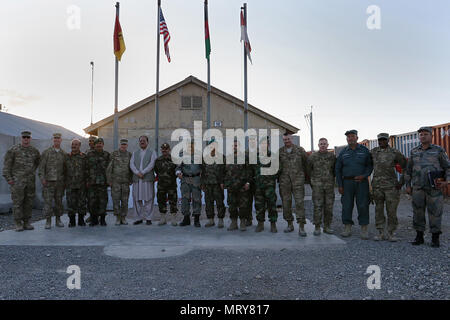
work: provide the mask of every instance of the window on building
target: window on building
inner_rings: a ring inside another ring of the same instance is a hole
[[[181,99],[181,108],[184,109],[201,109],[202,107],[202,97],[200,96],[182,96]]]

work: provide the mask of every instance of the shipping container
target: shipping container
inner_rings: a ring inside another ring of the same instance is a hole
[[[420,143],[417,132],[411,132],[409,133],[399,134],[394,136],[394,143],[393,147],[400,151],[406,158],[410,158],[411,151],[414,147],[418,146]]]
[[[368,149],[371,150],[375,148],[376,147],[378,147],[378,140],[376,139],[371,139],[373,140],[368,140],[368,145],[369,145]]]
[[[359,144],[363,145],[369,149],[370,149],[369,146],[369,140],[365,139],[361,141],[360,140]]]
[[[447,152],[447,156],[450,152],[450,123],[446,123],[446,124],[437,125],[432,127],[433,130],[432,143],[441,146]]]

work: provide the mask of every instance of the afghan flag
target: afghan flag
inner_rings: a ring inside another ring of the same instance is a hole
[[[208,17],[207,0],[205,0],[204,12],[205,26],[205,41],[206,55],[206,59],[210,60],[209,59],[211,51],[210,36],[209,32]]]
[[[122,31],[119,20],[119,18],[116,14],[116,18],[115,25],[113,38],[114,48],[114,54],[119,61],[121,60],[122,55],[126,49],[123,36]]]

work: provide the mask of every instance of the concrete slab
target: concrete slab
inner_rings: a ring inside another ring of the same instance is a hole
[[[64,228],[58,228],[52,225],[52,229],[48,230],[44,229],[45,219],[34,223],[35,230],[20,232],[9,230],[0,233],[0,245],[35,246],[103,246],[105,254],[116,257],[128,259],[144,259],[159,258],[182,255],[194,249],[220,249],[237,250],[258,249],[262,250],[298,249],[315,249],[323,247],[344,246],[345,242],[336,236],[324,234],[317,236],[312,235],[314,227],[309,221],[305,227],[308,237],[299,237],[297,231],[287,234],[282,231],[286,223],[278,223],[279,232],[275,234],[269,232],[270,223],[266,221],[266,229],[260,233],[254,233],[255,226],[251,227],[245,232],[239,230],[230,232],[226,228],[220,229],[216,227],[208,228],[196,228],[192,226],[183,227],[167,225],[163,226],[151,225],[130,225],[114,226],[115,219],[113,215],[107,215],[108,226],[82,227],[68,228],[68,217],[63,215]],[[229,223],[228,218],[225,225]],[[206,221],[202,221],[203,226]]]

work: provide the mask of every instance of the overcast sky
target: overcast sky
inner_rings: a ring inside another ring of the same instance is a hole
[[[361,140],[365,138],[374,139],[379,132],[394,134],[414,131],[420,126],[450,122],[450,2],[446,0],[423,1],[401,0],[284,0],[280,1],[248,0],[248,32],[252,47],[253,66],[249,64],[249,103],[299,128],[302,146],[310,151],[310,135],[304,117],[312,104],[314,115],[314,145],[322,135],[328,138],[331,146],[345,144],[344,131],[357,128]],[[0,12],[0,101],[10,113],[60,125],[81,134],[90,123],[91,61],[95,61],[94,122],[112,114],[114,106],[114,60],[112,39],[115,15],[114,0],[3,0]],[[156,0],[122,0],[120,19],[127,49],[120,64],[119,110],[155,93],[156,51]],[[172,62],[168,64],[161,46],[161,66],[160,89],[165,88],[192,75],[206,82],[206,62],[204,50],[203,0],[162,0],[162,7],[171,37],[170,46]],[[243,55],[240,40],[239,13],[243,0],[209,0],[209,22],[212,48],[211,59],[212,85],[243,100]],[[370,15],[366,11],[371,4],[380,7],[381,29],[370,30],[366,25]],[[73,5],[80,9],[80,29],[76,27]]]

